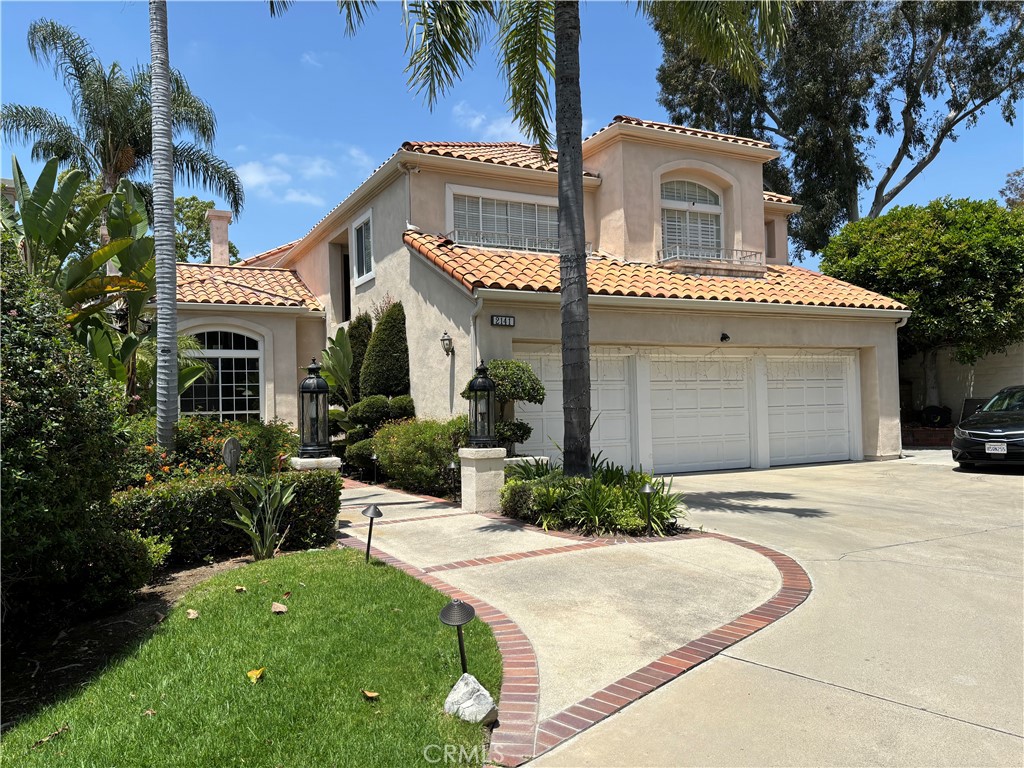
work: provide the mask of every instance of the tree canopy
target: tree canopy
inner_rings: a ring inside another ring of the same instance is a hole
[[[703,62],[680,45],[678,39],[656,23],[665,51],[658,77],[662,90],[659,100],[676,123],[777,141],[785,156],[765,169],[765,184],[771,190],[794,195],[803,210],[792,219],[791,231],[797,250],[820,251],[840,225],[859,218],[858,190],[870,185],[867,218],[875,218],[934,160],[944,145],[975,125],[986,107],[997,107],[1006,122],[1015,120],[1015,104],[1024,94],[1024,4],[1008,2],[959,2],[838,3],[815,1],[796,3],[785,46],[776,56],[768,55],[756,89],[731,75],[726,68]],[[898,145],[874,179],[865,156],[878,135],[896,136]]]
[[[897,207],[876,219],[848,224],[822,252],[821,268],[824,273],[883,294],[905,303],[914,312],[899,334],[901,356],[950,346],[956,361],[968,365],[987,355],[1004,351],[1009,346],[1024,340],[1024,209],[1010,210],[993,201],[955,200],[947,197],[923,206]]]
[[[213,201],[203,200],[194,195],[186,197],[178,197],[174,199],[175,243],[177,261],[208,264],[211,257],[210,225],[205,212],[216,207]],[[234,264],[241,260],[238,249],[233,242],[229,242],[229,263]]]

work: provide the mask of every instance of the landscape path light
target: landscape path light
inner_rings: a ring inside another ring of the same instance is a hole
[[[463,626],[473,620],[475,613],[473,606],[458,599],[454,599],[440,611],[439,618],[443,624],[456,627],[457,631],[461,665],[463,674],[467,673],[467,662],[464,643]]]
[[[651,509],[651,498],[656,490],[648,480],[644,485],[640,492],[644,496],[646,509],[647,523],[646,534],[649,538],[652,534]]]
[[[365,558],[365,562],[368,563],[369,559],[372,539],[373,525],[374,520],[383,516],[383,514],[377,505],[370,505],[363,510],[361,514],[369,519],[369,527],[367,539]]]

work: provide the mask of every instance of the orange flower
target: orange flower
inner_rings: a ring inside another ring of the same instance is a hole
[[[170,471],[170,467],[165,465],[166,466],[161,467],[161,470],[166,473],[169,473]]]
[[[167,454],[168,453],[164,452],[161,455],[162,460],[167,458]]]
[[[154,478],[151,474],[146,474],[145,479],[147,483],[152,482]]]
[[[187,477],[190,473],[190,470],[186,468],[184,471],[184,473]]]
[[[150,445],[145,445],[145,450],[150,453],[154,452],[154,446]]]
[[[185,467],[185,463],[184,461],[180,463],[179,463],[178,467],[180,468],[184,468]]]

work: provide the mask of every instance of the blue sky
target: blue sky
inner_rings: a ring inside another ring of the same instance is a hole
[[[404,37],[399,3],[382,3],[356,38],[347,38],[334,2],[300,2],[281,18],[271,19],[265,2],[169,2],[168,15],[171,64],[185,75],[194,92],[211,104],[219,120],[216,153],[237,168],[246,186],[246,208],[231,228],[231,237],[245,257],[302,236],[406,140],[502,141],[522,138],[505,112],[504,93],[491,50],[482,51],[477,65],[432,112],[406,87]],[[22,2],[0,1],[0,98],[3,102],[43,106],[67,115],[70,101],[50,69],[32,62],[24,39],[31,20],[47,17],[71,27],[90,41],[101,60],[132,66],[149,60],[148,9],[146,2]],[[663,121],[668,117],[657,101],[656,71],[662,56],[656,35],[625,3],[591,2],[582,6],[581,68],[585,134],[607,124],[617,113]],[[977,127],[943,149],[936,161],[896,199],[898,204],[921,203],[943,195],[996,198],[1008,172],[1024,165],[1023,115],[1010,127],[990,108]],[[16,152],[29,179],[38,175],[38,165],[29,162],[27,146],[3,146],[2,175],[10,176],[9,155]],[[873,168],[883,167],[895,145],[883,136],[873,151]],[[212,195],[178,185],[175,194]],[[862,209],[869,202],[862,192]]]

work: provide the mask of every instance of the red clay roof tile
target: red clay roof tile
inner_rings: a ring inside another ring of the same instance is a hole
[[[177,301],[186,303],[305,308],[311,310],[322,310],[321,304],[293,270],[275,269],[245,266],[216,266],[181,263],[177,264]]]

